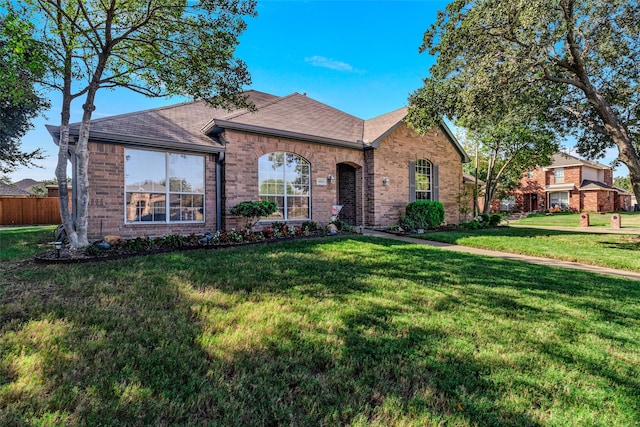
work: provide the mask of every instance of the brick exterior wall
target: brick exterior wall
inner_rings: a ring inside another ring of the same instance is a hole
[[[228,142],[225,155],[225,169],[223,186],[226,190],[223,202],[224,228],[238,227],[242,222],[242,218],[234,217],[230,214],[231,208],[241,201],[257,200],[259,192],[258,175],[258,159],[265,154],[278,151],[294,153],[302,157],[310,163],[311,171],[311,219],[319,224],[327,224],[330,220],[332,206],[338,202],[338,181],[325,186],[317,185],[317,178],[326,178],[331,175],[339,177],[337,164],[344,163],[358,169],[363,168],[363,154],[362,150],[326,145],[283,138],[227,130],[224,135],[224,139]],[[363,213],[356,213],[356,217],[361,217]],[[289,221],[294,224],[302,221]],[[355,175],[361,178],[361,172]],[[362,198],[361,193],[355,197]]]
[[[372,151],[373,173],[369,175],[369,180],[373,182],[368,184],[369,189],[373,191],[372,198],[367,200],[369,207],[367,219],[370,226],[385,226],[397,223],[399,216],[404,213],[404,209],[409,201],[409,162],[419,159],[426,159],[439,168],[439,201],[443,203],[445,211],[445,221],[449,223],[458,223],[460,215],[456,197],[462,190],[462,162],[461,157],[441,128],[435,128],[423,136],[418,136],[407,124],[402,124],[380,143],[380,148]],[[384,176],[389,178],[390,184],[386,186],[381,185]]]
[[[124,179],[125,147],[121,145],[108,144],[89,142],[89,200],[88,239],[99,239],[106,235],[116,235],[126,238],[142,236],[158,236],[173,233],[186,234],[203,232],[216,229],[215,170],[215,158],[211,155],[205,155],[205,223],[137,224],[125,224],[125,204]]]
[[[379,149],[358,149],[314,143],[229,130],[223,136],[227,142],[222,172],[222,224],[216,224],[216,155],[205,154],[205,223],[183,223],[125,224],[124,160],[125,146],[90,142],[89,173],[90,190],[89,205],[89,239],[99,239],[106,235],[118,235],[124,238],[165,235],[171,233],[188,234],[243,226],[243,219],[230,215],[231,208],[241,201],[257,200],[259,192],[258,173],[258,159],[264,154],[279,151],[295,153],[310,162],[311,170],[311,220],[323,225],[329,223],[332,205],[342,203],[347,208],[339,217],[353,225],[361,225],[364,215],[366,226],[388,226],[396,223],[409,200],[409,162],[423,157],[439,168],[439,200],[444,204],[447,223],[458,223],[459,215],[456,197],[462,190],[462,163],[460,155],[440,128],[420,137],[404,123],[382,141]],[[317,185],[318,178],[325,179],[331,174],[337,179],[332,183]],[[383,185],[383,176],[390,179],[389,185]],[[295,224],[303,221],[289,221]]]

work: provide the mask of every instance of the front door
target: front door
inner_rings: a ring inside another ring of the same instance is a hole
[[[337,165],[338,179],[338,204],[343,206],[338,218],[352,226],[357,225],[357,208],[356,189],[357,185],[356,176],[356,169],[350,165],[342,163]]]

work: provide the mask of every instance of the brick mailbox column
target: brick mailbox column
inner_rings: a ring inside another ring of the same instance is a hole
[[[589,218],[589,214],[587,213],[581,213],[580,216],[580,227],[589,227],[590,225]]]
[[[613,214],[611,217],[611,228],[614,229],[620,229],[621,227],[621,218],[620,214]]]

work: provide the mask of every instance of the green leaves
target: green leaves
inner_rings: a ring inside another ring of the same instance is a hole
[[[42,110],[48,106],[48,101],[36,90],[36,85],[44,75],[47,63],[44,46],[32,37],[33,24],[10,11],[4,16],[0,16],[0,173],[8,173],[23,165],[33,165],[34,160],[43,158],[41,150],[36,150],[30,153],[20,151],[20,138],[32,127],[31,122]]]

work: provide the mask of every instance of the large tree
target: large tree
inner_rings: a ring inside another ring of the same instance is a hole
[[[43,45],[33,38],[33,25],[12,12],[0,17],[0,173],[9,173],[21,166],[34,166],[34,160],[42,159],[42,153],[40,149],[29,152],[21,151],[21,139],[32,126],[32,120],[48,105],[47,101],[35,87],[45,73],[47,60]]]
[[[551,161],[551,156],[559,150],[559,144],[554,133],[544,127],[535,125],[518,120],[514,122],[505,120],[495,123],[487,123],[469,132],[470,140],[467,144],[477,144],[476,156],[483,160],[478,163],[478,169],[473,171],[479,179],[485,182],[484,201],[482,208],[483,213],[489,213],[491,206],[491,201],[496,197],[502,197],[519,185],[524,172],[537,167],[549,165]]]
[[[243,17],[255,15],[255,4],[253,0],[29,0],[23,3],[39,18],[40,37],[47,43],[58,66],[54,69],[49,83],[62,93],[58,164],[56,171],[60,192],[61,215],[72,247],[87,246],[88,190],[88,149],[89,129],[96,93],[103,88],[123,87],[148,96],[187,95],[195,99],[203,99],[216,106],[229,107],[250,106],[242,91],[244,85],[250,84],[250,78],[244,63],[233,56],[239,37],[246,26]],[[71,102],[79,98],[83,99],[83,113],[77,140],[73,148],[77,159],[77,200],[75,222],[69,211],[66,170],[69,150],[69,123]]]
[[[438,56],[423,87],[412,96],[414,122],[422,127],[446,114],[453,119],[464,118],[472,125],[495,113],[495,106],[506,102],[527,107],[532,116],[542,116],[562,134],[576,136],[579,153],[591,158],[601,156],[608,147],[618,146],[618,159],[628,167],[635,195],[640,201],[640,160],[638,155],[640,100],[640,8],[636,0],[454,0],[439,14],[436,22],[425,34],[421,50]]]

